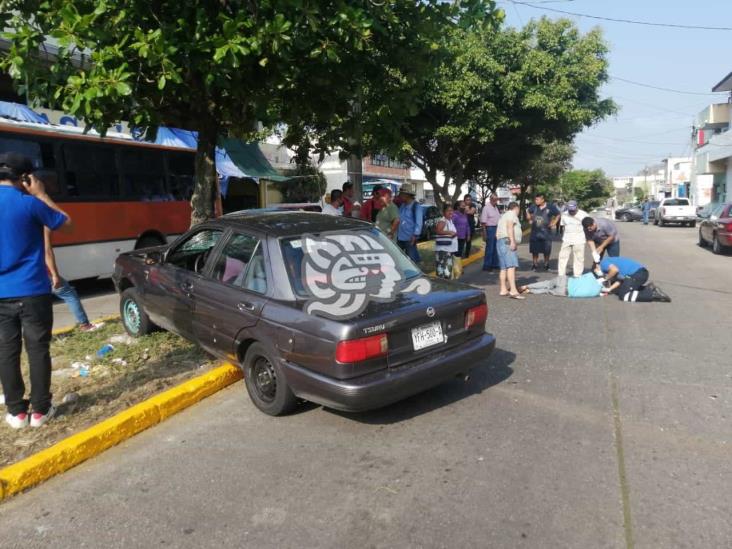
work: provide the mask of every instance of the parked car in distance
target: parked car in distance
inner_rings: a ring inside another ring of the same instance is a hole
[[[438,207],[433,205],[420,205],[423,209],[423,225],[420,240],[430,240],[435,238],[437,222],[442,216]]]
[[[615,212],[615,219],[627,222],[636,221],[642,221],[643,217],[643,204],[625,204]],[[654,219],[656,210],[660,202],[658,201],[650,201],[649,216],[649,220]]]
[[[271,416],[291,412],[299,398],[340,410],[357,411],[381,407],[418,393],[467,372],[489,356],[495,346],[495,337],[485,331],[487,308],[484,291],[461,283],[427,277],[395,244],[369,222],[308,212],[272,212],[256,214],[229,215],[197,225],[171,244],[127,253],[117,257],[113,279],[120,296],[120,310],[124,327],[131,336],[142,336],[158,326],[195,342],[214,355],[241,365],[248,394],[257,408]],[[386,279],[395,285],[392,299],[364,301],[356,315],[331,317],[305,311],[314,296],[306,287],[338,289],[333,299],[348,306],[353,286],[379,290]],[[334,233],[368,248],[343,248],[322,271],[305,269],[303,234],[332,238]]]
[[[697,218],[696,209],[692,206],[687,198],[665,198],[660,203],[656,211],[654,222],[655,225],[662,226],[671,223],[676,223],[693,227],[696,225]]]
[[[712,250],[715,254],[720,254],[728,250],[732,249],[732,203],[725,203],[723,204],[717,204],[711,208],[706,208],[701,211],[699,215],[699,245],[703,247],[711,244]]]

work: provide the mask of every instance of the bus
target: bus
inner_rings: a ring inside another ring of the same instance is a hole
[[[190,224],[191,209],[190,203],[194,182],[195,151],[140,142],[125,134],[111,132],[104,138],[71,126],[59,126],[0,120],[0,152],[14,151],[28,156],[36,168],[56,172],[58,180],[58,189],[49,189],[49,194],[73,219],[73,229],[69,232],[54,232],[53,242],[60,274],[68,280],[110,277],[118,254],[135,249],[164,244],[187,230]]]

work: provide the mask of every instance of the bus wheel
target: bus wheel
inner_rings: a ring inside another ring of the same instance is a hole
[[[152,235],[145,235],[140,238],[137,242],[135,247],[136,251],[138,249],[148,248],[163,245],[167,243],[158,236]]]
[[[138,337],[151,333],[156,327],[152,322],[140,304],[138,295],[134,288],[128,288],[122,292],[120,300],[120,313],[123,325],[129,336]]]

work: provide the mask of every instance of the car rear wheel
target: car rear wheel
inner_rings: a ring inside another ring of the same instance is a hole
[[[628,214],[626,213],[621,216],[622,221],[627,222],[631,222],[632,220],[631,216]]]
[[[719,237],[715,234],[713,237],[712,244],[712,250],[714,254],[721,254],[723,253],[725,249],[719,241]]]
[[[696,226],[696,222],[690,222],[689,221],[688,226],[694,228]]]
[[[280,366],[269,354],[261,344],[255,342],[248,349],[243,362],[244,375],[247,391],[254,405],[261,411],[269,415],[276,416],[285,414],[292,411],[297,403],[297,399],[290,389]]]
[[[156,327],[147,314],[141,305],[135,288],[128,288],[122,292],[120,300],[120,313],[123,325],[128,334],[133,337],[139,337],[155,331]]]

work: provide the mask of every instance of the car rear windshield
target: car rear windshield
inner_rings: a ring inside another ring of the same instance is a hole
[[[665,206],[687,206],[690,204],[689,203],[688,199],[667,199],[664,203]]]
[[[382,276],[386,270],[395,268],[387,261],[388,265],[378,258],[378,254],[385,253],[392,261],[397,270],[401,272],[406,280],[422,275],[422,271],[389,239],[379,230],[375,228],[368,230],[350,231],[346,234],[369,236],[376,240],[377,246],[373,248],[371,252],[377,252],[373,264],[369,265],[370,272],[376,276]],[[291,285],[295,294],[301,297],[309,297],[310,293],[306,290],[303,269],[303,260],[304,256],[302,239],[299,237],[281,238],[281,248],[285,265]],[[317,277],[320,282],[327,283],[329,278],[326,266],[321,275]],[[326,238],[327,234],[313,236],[317,238]],[[353,269],[357,268],[358,264],[353,264]]]

